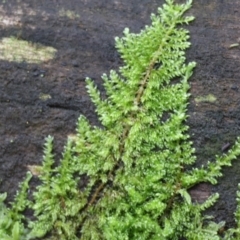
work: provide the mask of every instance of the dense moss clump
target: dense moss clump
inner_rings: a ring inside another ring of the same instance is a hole
[[[5,195],[1,195],[0,239],[69,239],[98,240],[102,239],[117,240],[140,240],[223,239],[238,239],[239,229],[230,229],[220,236],[218,231],[224,224],[210,221],[202,212],[217,200],[218,194],[213,195],[203,203],[193,203],[188,190],[199,182],[216,183],[223,166],[229,165],[240,153],[240,139],[226,155],[216,158],[216,162],[210,162],[203,168],[190,168],[196,160],[195,151],[187,133],[188,127],[185,121],[189,95],[188,91],[190,87],[188,81],[196,64],[194,62],[186,63],[185,50],[190,46],[188,31],[180,26],[192,21],[193,17],[184,15],[193,2],[189,0],[184,4],[175,4],[173,0],[166,0],[166,4],[159,8],[157,15],[151,14],[152,24],[137,34],[132,34],[126,27],[123,38],[116,38],[116,46],[125,64],[117,71],[111,71],[109,75],[102,76],[107,97],[102,98],[100,93],[90,79],[86,79],[88,92],[94,104],[102,125],[101,127],[91,126],[83,115],[78,119],[76,136],[68,139],[60,164],[54,168],[54,157],[52,153],[53,138],[47,137],[43,165],[38,169],[41,182],[30,202],[27,195],[28,182],[30,178],[29,174],[11,208],[7,208],[3,203]],[[25,219],[22,212],[26,207],[33,210],[35,219],[31,220]],[[79,184],[83,178],[88,181],[81,190]],[[237,223],[240,215],[238,208],[236,214]]]

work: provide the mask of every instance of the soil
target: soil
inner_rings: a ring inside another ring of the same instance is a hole
[[[62,148],[68,135],[74,134],[77,119],[81,113],[88,117],[92,124],[99,125],[98,120],[85,88],[85,80],[87,76],[93,79],[101,91],[101,75],[121,66],[121,60],[114,46],[114,36],[121,36],[124,28],[129,27],[131,31],[137,32],[150,22],[149,14],[157,12],[157,8],[163,4],[164,0],[125,0],[117,1],[107,0],[103,1],[91,0],[54,0],[50,1],[30,0],[8,0],[2,2],[0,6],[0,38],[13,36],[34,43],[38,43],[56,48],[57,53],[54,59],[40,64],[19,63],[0,60],[1,78],[0,85],[0,192],[8,192],[8,201],[12,200],[20,182],[24,179],[28,165],[39,165],[42,161],[44,138],[48,135],[54,136],[55,140],[56,160],[61,156]],[[230,48],[230,45],[240,42],[240,29],[239,25],[240,11],[240,2],[236,0],[229,1],[211,0],[199,0],[194,2],[193,7],[189,12],[197,18],[188,28],[191,32],[192,47],[188,50],[188,60],[197,62],[197,67],[191,81],[191,101],[189,107],[189,118],[190,134],[195,146],[198,159],[197,166],[201,165],[209,161],[214,161],[216,154],[220,155],[229,149],[240,134],[240,79],[240,46]],[[219,202],[210,211],[218,221],[223,220],[227,222],[227,226],[234,225],[234,213],[236,206],[236,194],[237,186],[240,181],[240,164],[239,159],[233,163],[233,167],[224,170],[224,175],[216,186],[205,185],[193,190],[195,198],[200,198],[213,192],[219,192],[221,196]],[[80,17],[58,16],[61,9],[75,12]],[[46,94],[52,97],[44,100],[40,98],[40,94]],[[214,98],[210,100],[206,96],[210,95]],[[37,180],[33,178],[33,187]]]

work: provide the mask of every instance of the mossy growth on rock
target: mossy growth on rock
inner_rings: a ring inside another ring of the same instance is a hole
[[[236,229],[230,229],[220,234],[223,223],[216,223],[202,213],[217,200],[219,194],[214,194],[202,203],[193,202],[189,193],[190,188],[201,182],[217,183],[217,179],[221,174],[222,167],[231,165],[231,161],[240,154],[240,142],[238,138],[232,149],[226,154],[200,168],[190,168],[196,162],[195,151],[188,135],[186,121],[190,86],[188,81],[196,64],[194,62],[186,63],[185,50],[190,46],[188,30],[182,28],[182,24],[187,24],[193,20],[193,16],[188,16],[184,13],[191,7],[192,1],[188,0],[183,4],[175,4],[173,0],[167,0],[162,8],[158,8],[158,14],[151,14],[152,24],[137,34],[132,34],[126,27],[123,38],[116,38],[116,46],[124,62],[124,66],[120,67],[118,71],[111,71],[109,75],[102,76],[106,93],[104,99],[89,77],[86,81],[88,92],[93,102],[102,125],[101,127],[92,126],[84,116],[80,116],[77,125],[77,135],[68,139],[59,165],[54,168],[53,137],[47,137],[43,164],[39,171],[41,183],[29,199],[27,191],[30,174],[22,185],[22,189],[17,195],[16,200],[9,209],[2,203],[6,195],[1,195],[0,222],[0,239],[38,239],[129,240],[139,240],[226,239],[239,239],[240,207],[235,213],[237,225]],[[27,219],[22,212],[26,208],[30,208],[34,213],[34,218]],[[240,197],[238,192],[238,202]]]

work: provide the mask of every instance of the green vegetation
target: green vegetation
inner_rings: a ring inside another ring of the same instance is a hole
[[[209,94],[205,96],[199,96],[195,98],[195,100],[197,103],[204,102],[211,102],[211,103],[216,101],[217,99],[213,94]]]
[[[51,47],[47,47],[40,44],[33,44],[29,42],[13,37],[8,37],[10,38],[3,38],[0,42],[0,50],[1,54],[0,56],[0,60],[4,60],[12,62],[20,62],[24,61],[28,63],[40,63],[53,59],[55,55],[57,50]]]
[[[76,13],[75,12],[70,10],[66,10],[62,8],[59,12],[59,16],[62,17],[66,17],[72,20],[80,18],[80,15]]]
[[[47,101],[45,100],[51,99],[51,95],[42,93],[39,94],[39,99],[43,100],[41,101]]]
[[[193,2],[189,0],[184,4],[175,4],[173,0],[166,0],[166,4],[158,10],[158,15],[151,15],[152,24],[138,34],[133,34],[125,29],[123,38],[116,38],[116,46],[124,62],[124,66],[117,72],[112,70],[109,76],[103,75],[104,85],[107,97],[103,98],[91,80],[86,80],[88,92],[96,108],[102,127],[91,126],[85,116],[80,116],[77,125],[77,134],[69,136],[59,165],[54,168],[53,137],[48,137],[45,144],[43,166],[30,166],[35,175],[39,177],[41,183],[31,197],[27,196],[29,173],[12,206],[8,208],[3,204],[6,194],[1,194],[0,211],[1,216],[0,229],[0,239],[38,239],[129,240],[180,240],[184,239],[195,240],[240,239],[240,192],[237,193],[238,206],[235,214],[237,228],[227,230],[220,235],[219,231],[223,226],[224,222],[216,223],[202,212],[217,201],[218,194],[213,195],[203,203],[193,203],[188,190],[199,182],[217,183],[217,178],[222,175],[221,171],[224,166],[228,166],[240,153],[240,139],[238,139],[232,149],[225,155],[216,157],[216,161],[199,168],[190,168],[196,162],[195,151],[187,133],[188,127],[185,122],[190,88],[188,81],[196,64],[194,62],[186,63],[185,50],[190,46],[188,31],[180,26],[192,21],[193,17],[184,15]],[[34,219],[27,219],[22,212],[27,207],[34,211]]]

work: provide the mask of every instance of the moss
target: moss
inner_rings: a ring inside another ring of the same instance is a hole
[[[0,42],[0,50],[1,52],[0,59],[12,62],[22,62],[24,61],[28,63],[40,63],[53,59],[57,51],[57,50],[52,47],[46,46],[39,44],[34,44],[30,42],[13,37],[6,37],[8,38],[3,38]]]
[[[216,102],[217,98],[212,94],[210,94],[203,96],[199,96],[195,98],[195,101],[198,103],[204,102],[208,102],[211,103]]]

